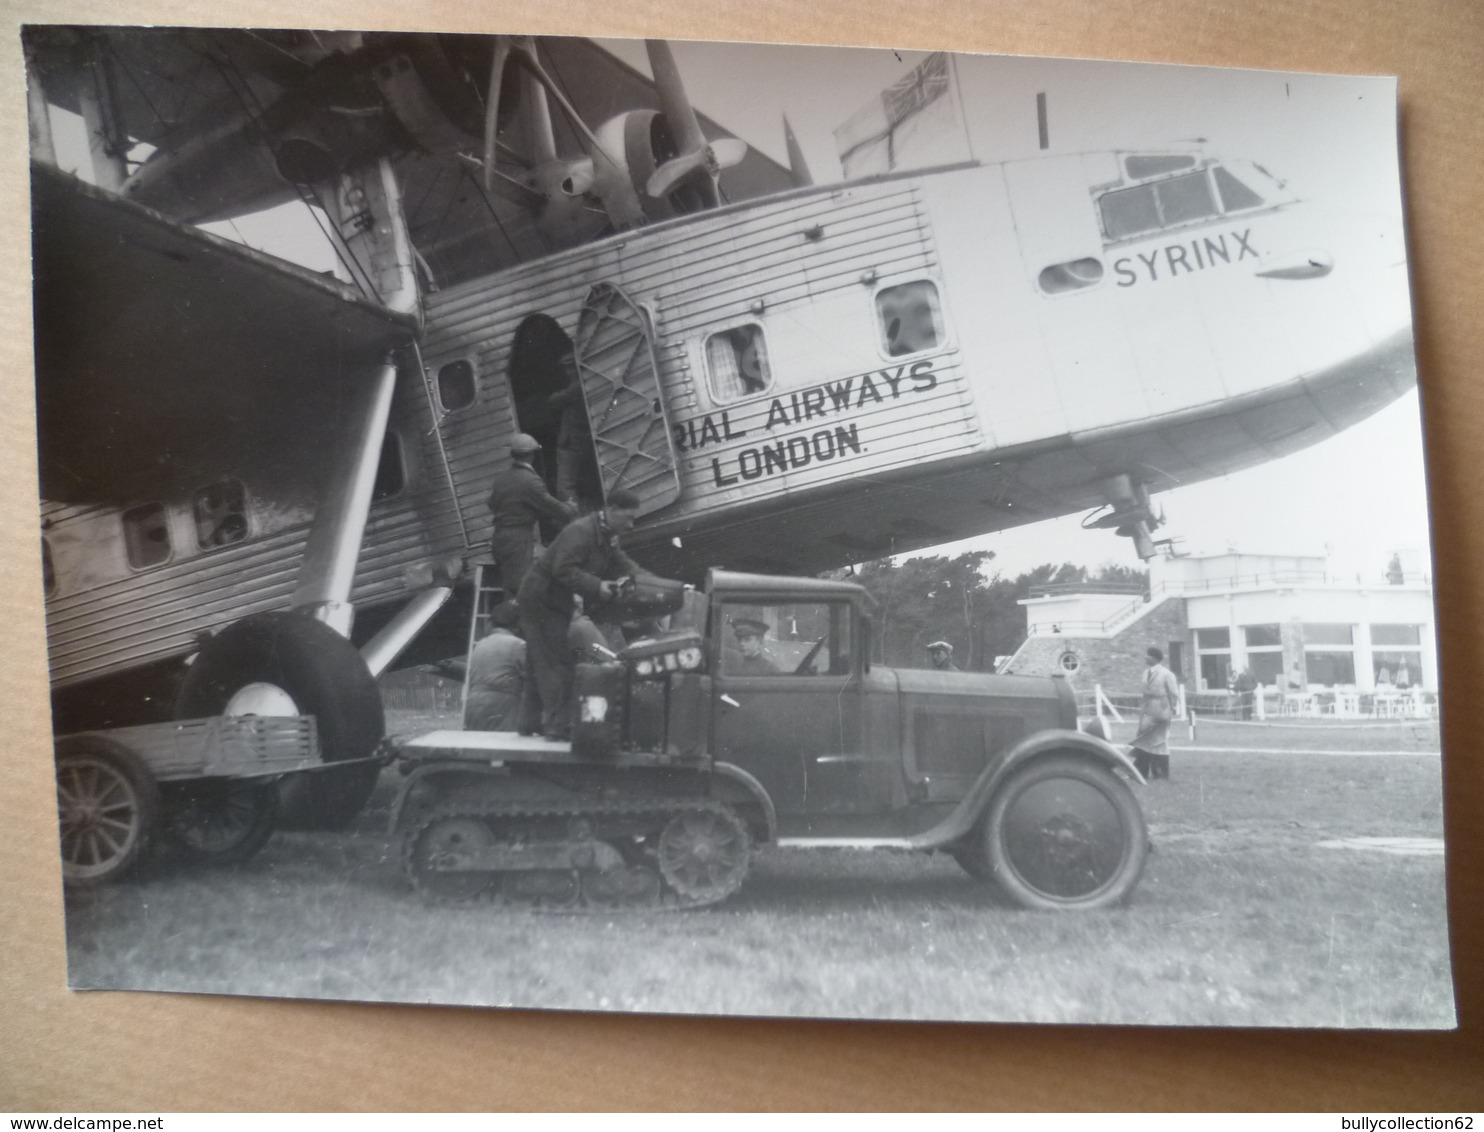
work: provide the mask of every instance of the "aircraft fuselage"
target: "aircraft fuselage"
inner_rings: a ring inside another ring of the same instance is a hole
[[[601,466],[626,444],[656,469],[630,549],[656,572],[697,577],[707,567],[803,573],[988,532],[1100,505],[1107,478],[1126,474],[1153,492],[1235,471],[1314,443],[1386,405],[1415,383],[1401,230],[1295,198],[1255,168],[1198,155],[1102,153],[966,166],[802,189],[631,231],[427,295],[420,346],[425,372],[404,361],[392,409],[382,476],[363,542],[353,596],[363,610],[405,601],[439,564],[480,554],[490,531],[484,496],[518,428],[524,397],[511,384],[511,346],[524,319],[542,314],[584,345],[595,285],[632,301],[653,368],[648,407],[620,414],[588,397]],[[149,498],[46,505],[53,580],[48,603],[54,685],[64,687],[194,652],[200,636],[253,612],[284,607],[308,532],[305,495],[335,437],[334,416],[305,421],[290,404],[265,407],[260,428],[290,417],[300,460],[256,463],[235,444],[219,467],[200,452],[185,475]],[[211,492],[233,524],[218,538],[203,492]]]

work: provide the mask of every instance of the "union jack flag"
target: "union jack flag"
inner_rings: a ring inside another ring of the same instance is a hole
[[[949,88],[948,58],[946,53],[938,52],[929,56],[906,76],[881,94],[889,127],[894,127],[947,92]]]

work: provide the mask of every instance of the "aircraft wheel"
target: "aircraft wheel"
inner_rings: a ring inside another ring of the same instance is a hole
[[[248,860],[266,844],[277,826],[278,790],[274,784],[248,779],[205,779],[182,784],[167,792],[169,816],[166,825],[171,840],[186,859],[209,864],[236,864]]]
[[[364,759],[374,752],[384,733],[384,718],[378,686],[354,646],[328,626],[302,614],[274,612],[248,616],[227,627],[204,647],[188,671],[177,702],[177,718],[229,715],[307,714],[315,717],[323,759],[328,762]],[[361,762],[351,767],[288,776],[279,783],[280,825],[295,829],[337,829],[346,827],[362,809],[374,786],[381,768],[375,763]]]
[[[84,887],[104,884],[120,878],[138,866],[147,851],[161,810],[158,788],[148,768],[138,756],[122,745],[96,734],[65,737],[56,745],[56,768],[63,880],[66,885]]]
[[[1089,910],[1107,907],[1125,899],[1137,883],[1147,855],[1147,831],[1139,805],[1128,785],[1111,770],[1078,755],[1037,758],[1011,774],[996,792],[980,828],[983,860],[991,866],[993,879],[1012,902],[1026,908],[1046,910]]]

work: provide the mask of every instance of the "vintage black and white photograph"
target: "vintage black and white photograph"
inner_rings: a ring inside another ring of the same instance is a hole
[[[887,50],[470,34],[32,25],[22,31],[28,71],[40,511],[69,983],[72,987],[598,1011],[879,1019],[1390,1029],[1452,1029],[1435,609],[1393,78]]]

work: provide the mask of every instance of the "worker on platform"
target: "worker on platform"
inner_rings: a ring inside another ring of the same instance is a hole
[[[527,646],[527,720],[533,724],[538,710],[543,736],[557,740],[570,740],[573,718],[572,688],[575,671],[575,658],[569,636],[577,596],[589,611],[617,597],[623,583],[641,570],[620,548],[620,537],[633,527],[641,501],[631,492],[621,487],[609,493],[606,507],[569,522],[536,562],[520,586],[518,604]]]
[[[464,727],[468,730],[497,731],[515,731],[520,729],[523,693],[526,682],[526,644],[515,632],[520,618],[513,602],[504,601],[491,612],[489,633],[474,645],[469,657],[468,680],[464,711]]]

